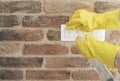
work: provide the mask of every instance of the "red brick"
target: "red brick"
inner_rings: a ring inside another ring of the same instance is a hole
[[[77,10],[80,9],[87,9],[92,10],[92,5],[90,5],[90,3],[85,2],[87,1],[77,0],[65,0],[67,1],[61,0],[45,0],[44,11],[47,13],[72,13]]]
[[[107,30],[106,33],[106,41],[111,42],[109,43],[120,45],[120,40],[119,42],[120,38],[120,30]]]
[[[43,58],[35,57],[0,57],[0,66],[3,67],[15,67],[19,68],[28,67],[41,67],[43,62]]]
[[[44,65],[48,68],[84,68],[89,66],[87,63],[87,59],[80,57],[50,57],[46,58],[46,65]]]
[[[10,11],[9,7],[8,6],[8,2],[2,2],[1,0],[0,5],[0,13],[9,13]]]
[[[95,70],[90,70],[82,69],[84,70],[74,71],[73,70],[72,77],[74,80],[100,80],[99,76],[98,75]]]
[[[60,31],[49,30],[47,33],[47,36],[48,40],[53,41],[60,41]]]
[[[70,71],[62,70],[27,70],[26,73],[26,79],[29,80],[66,80],[70,78]]]
[[[16,70],[8,70],[0,69],[0,80],[22,80],[23,78],[22,71]]]
[[[10,11],[11,13],[16,12],[22,12],[33,13],[37,13],[41,12],[41,2],[39,1],[11,1],[10,3],[9,1]]]
[[[19,31],[19,35],[20,34],[23,41],[41,41],[43,39],[44,35],[43,30],[36,29],[38,30],[31,30]]]
[[[10,41],[38,41],[42,40],[44,35],[43,36],[43,31],[41,30],[0,30],[0,41],[5,41],[3,40]]]
[[[0,42],[0,55],[12,55],[19,54],[20,50],[20,44],[19,43],[15,43],[5,42]]]
[[[71,49],[71,53],[76,54],[80,54],[79,50],[75,47],[77,46],[73,46]]]
[[[58,27],[56,28],[60,27],[61,24],[65,24],[68,20],[68,17],[66,16],[36,16],[38,17],[32,16],[26,16],[23,18],[22,25],[25,27]]]
[[[27,13],[37,13],[41,12],[41,2],[39,1],[17,1],[3,2],[1,0],[0,5],[0,13],[11,13],[18,12],[22,13],[20,12]]]
[[[0,15],[0,27],[12,27],[16,26],[20,24],[18,20],[18,17],[14,15],[4,16],[6,15]]]
[[[65,46],[58,44],[49,44],[37,45],[33,44],[31,45],[29,44],[24,46],[24,51],[22,52],[26,55],[61,55],[69,53],[68,52],[68,48]]]
[[[110,1],[97,1],[96,3],[95,1],[94,7],[94,11],[100,13],[107,11],[113,10],[116,9],[120,9],[120,1],[108,2]]]

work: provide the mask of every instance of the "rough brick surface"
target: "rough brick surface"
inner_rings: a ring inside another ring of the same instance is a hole
[[[66,80],[70,78],[70,71],[62,70],[29,70],[26,72],[26,76],[27,80],[33,79],[31,80]]]
[[[79,9],[87,9],[92,10],[92,5],[91,7],[90,3],[88,3],[84,1],[80,0],[82,1],[78,0],[65,0],[67,1],[63,0],[51,0],[53,1],[49,0],[45,0],[44,11],[47,13],[71,13]]]
[[[76,80],[99,80],[99,76],[97,74],[95,70],[80,70],[78,71],[73,71],[72,76],[73,79]]]
[[[120,30],[110,30],[106,31],[106,41],[107,41],[114,44],[120,45],[120,40],[119,42],[120,38]]]
[[[42,40],[42,39],[44,35],[43,36],[43,31],[41,30],[0,30],[0,41],[6,40],[7,41],[38,41]]]
[[[14,15],[10,15],[6,16],[4,15],[0,15],[0,27],[13,27],[20,24],[18,21],[18,17]]]
[[[120,1],[108,2],[110,1],[97,1],[96,3],[95,1],[94,7],[94,11],[100,13],[107,11],[114,10],[115,9],[119,9],[120,7]]]
[[[8,6],[8,3],[6,2],[2,2],[1,0],[0,5],[0,13],[6,13],[10,12],[10,10]]]
[[[19,48],[20,50],[20,44],[18,43],[13,43],[3,42],[5,43],[0,42],[0,55],[14,55],[19,53],[20,52]]]
[[[37,45],[31,44],[33,45],[25,45],[24,48],[24,52],[22,52],[26,55],[58,55],[67,54],[68,52],[68,48],[65,46],[58,44],[49,44]]]
[[[13,1],[9,2],[10,10],[10,12],[23,12],[32,13],[36,13],[41,12],[41,5],[40,1],[16,1],[12,2]]]
[[[23,18],[23,22],[22,23],[24,27],[60,27],[61,24],[65,24],[68,20],[68,17],[66,16],[36,16],[38,17],[32,16],[26,16]]]
[[[46,67],[49,68],[84,68],[90,66],[87,64],[87,60],[85,58],[79,57],[53,57],[49,58],[46,58]]]
[[[3,2],[1,0],[0,5],[0,13],[11,13],[18,12],[31,13],[36,13],[41,12],[41,2],[39,1],[17,1]]]
[[[21,80],[23,78],[22,71],[16,70],[6,70],[0,69],[0,80]]]
[[[80,54],[80,53],[76,47],[77,46],[73,46],[72,48],[71,46],[71,53],[76,54]]]
[[[23,57],[0,57],[0,66],[3,67],[15,67],[19,68],[28,67],[41,67],[41,66],[43,62],[43,58],[35,57],[31,58],[33,57],[27,57],[29,58],[25,57],[21,58]]]
[[[60,31],[49,30],[47,33],[47,36],[48,40],[52,41],[56,41],[54,40],[59,41],[60,41]]]

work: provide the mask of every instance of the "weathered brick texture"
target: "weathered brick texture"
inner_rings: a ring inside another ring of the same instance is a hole
[[[5,41],[3,40],[10,41],[38,41],[42,40],[44,35],[42,30],[0,30],[0,41]]]
[[[15,67],[19,68],[28,67],[41,67],[43,62],[43,58],[35,57],[23,57],[25,58],[21,57],[0,57],[0,66],[3,67]]]
[[[119,42],[120,38],[120,30],[110,30],[106,31],[106,41],[107,41],[114,44],[120,45],[120,40]]]
[[[39,1],[19,1],[15,0],[17,1],[4,2],[0,1],[0,13],[12,13],[19,12],[22,13],[20,12],[25,13],[37,13],[41,12],[41,2]]]
[[[5,43],[1,42],[0,43],[0,55],[18,55],[20,51],[20,43],[15,43],[3,42]]]
[[[71,49],[71,53],[76,54],[80,54],[80,52],[77,48],[76,46],[72,46]]]
[[[25,27],[53,27],[51,28],[56,27],[54,28],[58,27],[56,28],[60,27],[61,24],[65,24],[68,20],[68,17],[66,16],[36,16],[38,17],[32,16],[26,16],[23,18],[22,25]]]
[[[44,11],[47,13],[72,13],[77,10],[80,9],[87,9],[92,10],[92,8],[91,4],[81,0],[55,0],[49,1],[51,0],[45,0]]]
[[[16,70],[8,70],[0,69],[0,80],[22,80],[23,78],[22,71]]]
[[[52,57],[50,58],[46,58],[46,67],[49,68],[86,68],[90,65],[87,63],[87,59],[80,57]]]
[[[99,80],[100,79],[98,75],[95,70],[80,70],[78,71],[73,71],[72,74],[72,78],[75,80]]]
[[[60,31],[50,30],[47,32],[47,36],[48,40],[53,41],[60,41],[60,36],[61,38]]]
[[[14,15],[7,15],[9,16],[4,15],[0,15],[0,27],[13,27],[21,24],[20,23],[18,20],[18,17]]]
[[[30,80],[66,80],[70,78],[70,71],[62,70],[27,70],[26,75],[26,79],[28,80],[32,79]]]
[[[33,45],[25,45],[24,48],[23,53],[26,55],[61,55],[69,53],[68,52],[68,48],[65,46],[58,44],[49,44],[37,45],[31,44]]]

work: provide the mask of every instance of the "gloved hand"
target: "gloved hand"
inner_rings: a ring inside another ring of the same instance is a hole
[[[115,65],[114,64],[115,58],[117,54],[120,49],[120,47],[112,44],[109,44],[109,43],[97,40],[96,38],[90,35],[85,35],[85,39],[84,40],[79,38],[78,36],[75,41],[75,42],[78,49],[81,53],[81,54],[87,58],[87,59],[91,60],[95,58],[96,59],[102,63],[113,69],[115,69]]]
[[[105,12],[101,14],[99,13],[100,14],[90,11],[88,11],[83,9],[81,10],[77,10],[66,24],[66,29],[71,30],[80,30],[85,32],[89,32],[92,31],[96,29],[120,29],[119,19],[120,11],[120,10],[116,10]]]

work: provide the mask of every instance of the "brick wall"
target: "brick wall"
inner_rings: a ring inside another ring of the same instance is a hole
[[[86,9],[93,10],[99,13],[109,10],[120,8],[120,1],[114,2],[106,2],[95,0],[89,1],[91,0],[36,0],[25,0],[27,1],[19,0],[0,0],[0,81],[54,81],[87,81],[100,81],[99,77],[93,67],[91,67],[87,60],[80,54],[79,53],[76,48],[74,42],[61,42],[60,39],[60,25],[66,23],[73,12],[78,9]],[[114,31],[110,31],[110,30],[106,32],[106,41],[116,44],[120,45],[119,39],[120,41],[120,31],[116,30]],[[119,77],[117,72],[113,72],[113,73],[117,80]]]

